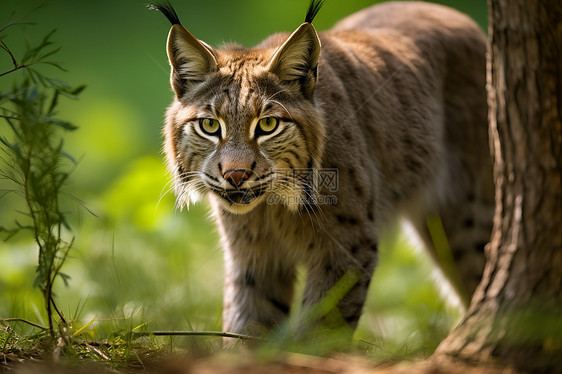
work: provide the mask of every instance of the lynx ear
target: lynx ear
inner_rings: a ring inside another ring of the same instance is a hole
[[[171,77],[171,85],[178,98],[188,89],[195,84],[204,80],[208,74],[218,70],[218,64],[213,49],[209,45],[198,40],[180,24],[174,24],[169,32],[167,43],[167,52],[170,64],[172,68]]]
[[[320,42],[317,34],[312,24],[307,22],[302,24],[297,30],[293,32],[280,48],[276,51],[269,64],[269,71],[275,74],[282,80],[288,83],[299,84],[303,93],[307,98],[311,98],[316,84],[318,59],[320,54]]]

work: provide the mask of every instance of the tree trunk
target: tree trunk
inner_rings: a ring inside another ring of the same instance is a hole
[[[488,0],[489,18],[488,76],[487,80],[491,152],[494,158],[494,174],[496,189],[496,209],[492,238],[486,250],[487,260],[483,278],[473,297],[468,311],[462,322],[442,343],[436,352],[436,356],[446,356],[477,361],[496,361],[509,364],[515,368],[537,372],[562,372],[562,134],[561,127],[562,99],[562,0]]]

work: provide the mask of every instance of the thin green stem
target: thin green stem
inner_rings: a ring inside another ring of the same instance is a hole
[[[15,57],[7,45],[2,41],[3,42],[0,42],[2,46],[2,50],[3,48],[10,56],[13,64],[15,68],[18,68],[18,64],[15,58]]]
[[[42,263],[42,255],[44,259],[46,249],[41,243],[39,229],[40,225],[32,202],[32,198],[29,191],[30,185],[31,162],[32,156],[32,150],[28,149],[24,173],[24,190],[26,203],[28,206],[33,223],[34,229],[34,238],[39,248],[39,267]],[[45,302],[45,305],[47,313],[50,336],[54,339],[55,336],[53,326],[52,313],[50,299],[50,295],[52,291],[51,287],[50,276],[47,276],[47,284],[41,288]]]
[[[44,330],[49,330],[49,328],[40,324],[26,320],[27,319],[17,318],[2,318],[4,319],[0,319],[0,322],[22,322],[27,324],[38,328]]]
[[[132,332],[133,335],[139,336],[205,336],[222,337],[229,338],[233,338],[243,340],[265,341],[266,339],[264,338],[248,335],[234,333],[213,331],[150,331],[148,332]]]
[[[26,68],[32,65],[33,64],[26,64],[22,65],[18,65],[14,68],[8,71],[1,73],[0,72],[0,77],[4,76],[5,75],[9,74],[21,69]]]

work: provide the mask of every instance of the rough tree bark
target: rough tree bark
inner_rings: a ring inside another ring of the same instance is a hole
[[[488,92],[491,151],[494,158],[494,175],[496,187],[496,209],[493,234],[487,249],[487,262],[482,281],[474,295],[467,313],[463,320],[436,351],[436,356],[467,359],[479,362],[491,360],[509,364],[515,368],[533,372],[562,372],[562,134],[561,127],[562,99],[562,2],[558,0],[488,0],[489,16]]]

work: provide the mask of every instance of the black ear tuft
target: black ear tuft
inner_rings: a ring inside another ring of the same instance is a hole
[[[305,23],[312,23],[313,20],[317,14],[320,10],[324,2],[324,0],[311,0],[311,2],[308,8],[305,19]]]
[[[150,3],[146,4],[147,8],[151,10],[155,10],[160,12],[169,20],[172,25],[178,24],[181,25],[181,23],[177,14],[170,2],[166,0],[162,2]]]

